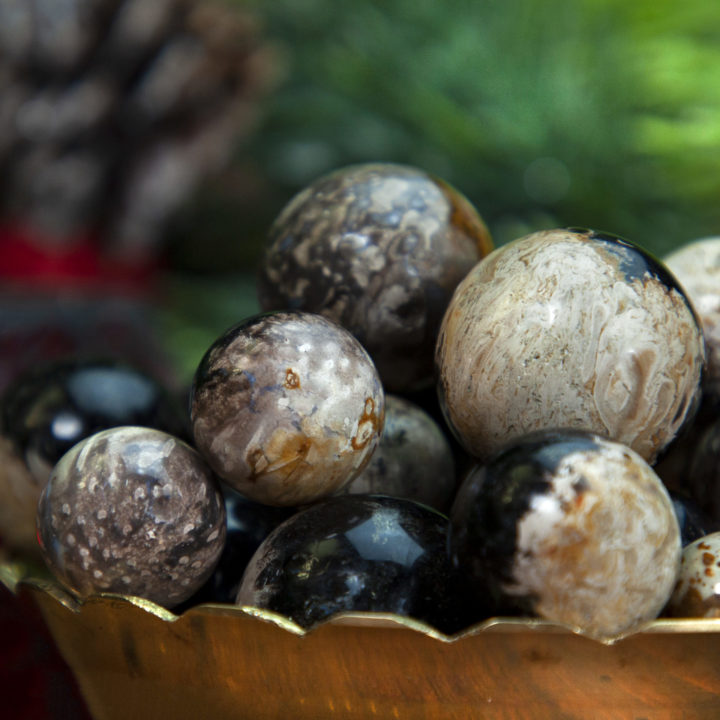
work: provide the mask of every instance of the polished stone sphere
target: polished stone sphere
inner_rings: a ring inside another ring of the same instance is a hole
[[[99,432],[75,445],[57,463],[39,501],[37,518],[38,536],[46,563],[57,579],[82,596],[103,592],[138,596],[168,607],[181,603],[201,587],[214,568],[224,547],[226,530],[225,507],[217,480],[199,454],[184,442],[162,431],[141,427],[125,426]]]
[[[436,350],[439,395],[448,422],[470,453],[484,460],[508,442],[528,432],[561,427],[587,429],[629,446],[651,464],[693,415],[699,403],[705,353],[702,329],[685,294],[666,268],[641,249],[615,236],[588,230],[558,229],[534,233],[501,247],[477,264],[457,288],[444,318]]]
[[[456,490],[455,462],[452,448],[442,429],[428,413],[415,403],[396,395],[386,395],[385,426],[378,446],[365,469],[340,492],[352,494],[380,494],[405,498],[426,504],[443,512],[448,511]]]
[[[350,495],[326,499],[297,513],[271,533],[258,549],[246,570],[236,600],[237,604],[267,609],[282,614],[306,628],[345,611],[362,611],[392,613],[421,620],[445,632],[454,632],[484,616],[476,606],[477,616],[469,615],[464,604],[468,596],[461,575],[452,569],[446,553],[447,517],[433,509],[407,500],[382,496]]]
[[[533,433],[505,448],[467,477],[456,498],[450,517],[449,549],[454,563],[478,583],[478,600],[483,603],[488,590],[493,594],[497,612],[516,611],[560,622],[596,639],[610,640],[634,631],[661,612],[673,589],[679,568],[681,549],[679,527],[670,497],[658,477],[641,457],[627,447],[578,430]]]
[[[715,532],[697,539],[684,548],[682,558],[678,581],[667,607],[665,614],[676,617],[705,618],[720,618],[720,532]]]
[[[17,377],[0,398],[0,535],[9,547],[25,553],[37,552],[35,517],[40,493],[49,479],[52,468],[65,452],[82,439],[98,431],[120,425],[136,425],[156,428],[180,437],[188,436],[188,421],[186,412],[166,388],[147,374],[125,363],[110,359],[86,358],[56,360],[28,370]]]
[[[262,314],[248,319],[231,328],[212,344],[196,370],[191,396],[191,424],[196,446],[222,480],[249,499],[272,505],[296,506],[338,491],[362,471],[377,446],[384,422],[384,393],[378,373],[364,348],[346,329],[319,315],[293,311]]]
[[[301,309],[326,315],[349,329],[371,353],[389,393],[412,389],[431,383],[433,351],[439,324],[455,287],[476,262],[492,249],[492,242],[483,221],[467,199],[443,181],[419,169],[405,165],[374,163],[341,168],[315,181],[290,201],[274,222],[258,278],[259,299],[262,310]]]

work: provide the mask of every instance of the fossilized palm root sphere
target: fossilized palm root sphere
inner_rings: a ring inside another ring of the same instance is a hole
[[[477,212],[462,195],[442,181],[416,168],[392,164],[366,164],[341,169],[319,179],[291,200],[271,227],[268,249],[261,264],[258,285],[259,300],[262,310],[300,309],[325,315],[349,329],[370,353],[378,368],[386,390],[398,392],[431,384],[434,345],[441,319],[455,287],[477,261],[492,249],[491,237]]]
[[[191,420],[196,446],[220,477],[246,497],[268,505],[291,506],[309,502],[339,490],[365,467],[379,441],[384,421],[384,394],[379,375],[366,351],[348,331],[320,315],[301,312],[279,312],[255,316],[231,328],[210,347],[197,369],[191,396]]]
[[[664,266],[640,249],[615,236],[585,230],[559,229],[535,233],[503,246],[478,263],[458,287],[444,317],[436,350],[439,395],[447,420],[469,452],[483,459],[507,442],[527,432],[551,428],[587,429],[629,446],[651,463],[696,409],[705,354],[702,331],[684,293]]]

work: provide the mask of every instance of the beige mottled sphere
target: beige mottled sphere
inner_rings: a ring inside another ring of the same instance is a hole
[[[589,430],[627,445],[651,463],[697,409],[705,355],[703,333],[685,294],[665,266],[640,249],[616,236],[588,230],[558,229],[534,233],[503,246],[478,263],[458,287],[444,317],[436,349],[439,397],[449,424],[469,452],[482,459],[526,432],[552,428],[572,428]]]
[[[664,261],[684,289],[700,320],[704,332],[708,354],[705,381],[707,386],[714,388],[715,395],[720,395],[720,338],[720,237],[707,237],[684,245],[665,257]]]
[[[362,471],[378,444],[385,413],[384,391],[374,363],[356,338],[338,324],[319,315],[299,311],[262,314],[249,318],[233,327],[214,342],[201,361],[195,375],[191,398],[191,423],[196,446],[217,474],[238,492],[255,501],[276,506],[295,506],[335,493]]]

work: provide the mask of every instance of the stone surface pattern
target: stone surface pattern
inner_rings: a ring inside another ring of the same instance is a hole
[[[591,430],[630,446],[651,463],[697,407],[704,359],[703,336],[687,299],[664,268],[627,243],[591,231],[553,230],[535,233],[500,248],[476,265],[457,289],[444,319],[436,351],[440,394],[449,423],[470,452],[482,458],[497,450],[502,444],[531,430],[565,427]]]
[[[391,394],[386,396],[386,412],[384,429],[378,446],[365,469],[341,491],[352,494],[381,494],[405,498],[427,504],[443,512],[448,510],[456,489],[455,464],[452,448],[439,425],[419,406],[404,398]]]
[[[256,501],[274,505],[297,505],[336,492],[364,468],[378,444],[384,421],[384,393],[377,371],[365,350],[349,332],[323,316],[301,312],[280,312],[255,316],[230,329],[211,346],[197,369],[191,399],[191,420],[196,446],[220,477],[240,493]]]
[[[128,426],[100,432],[79,443],[64,455],[55,467],[38,505],[38,532],[46,562],[57,577],[82,595],[98,592],[114,592],[146,598],[166,606],[172,606],[187,598],[200,587],[215,567],[224,546],[226,530],[225,506],[217,481],[199,454],[183,441],[158,430]]]
[[[660,614],[672,591],[679,567],[681,551],[679,528],[671,500],[664,486],[644,460],[629,448],[593,435],[566,433],[537,433],[508,448],[470,475],[459,492],[451,516],[451,552],[459,567],[464,567],[494,588],[502,599],[499,609],[518,609],[569,625],[599,639],[612,639],[634,630]]]
[[[492,246],[488,230],[471,204],[447,184],[414,167],[390,164],[366,164],[338,170],[316,181],[290,201],[273,224],[258,283],[260,305],[267,310],[294,308],[321,313],[347,327],[370,352],[389,391],[402,390],[431,381],[432,353],[442,315],[458,282]]]

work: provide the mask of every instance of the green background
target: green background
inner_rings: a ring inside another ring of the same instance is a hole
[[[187,369],[195,365],[199,352],[218,331],[256,308],[251,280],[270,222],[292,195],[321,174],[352,162],[397,161],[416,165],[440,175],[468,197],[486,221],[497,246],[539,228],[579,225],[616,233],[661,256],[683,243],[719,232],[720,99],[720,3],[692,0],[680,3],[663,0],[589,0],[429,1],[229,0],[255,14],[270,55],[274,84],[260,105],[253,131],[236,147],[223,174],[207,182],[171,228],[164,328],[180,364]]]

